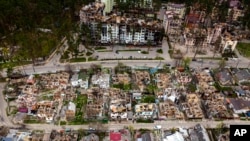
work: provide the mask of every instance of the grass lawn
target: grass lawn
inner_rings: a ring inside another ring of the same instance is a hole
[[[90,57],[89,56],[88,61],[96,61],[98,60],[92,57]]]
[[[86,58],[73,58],[69,60],[71,61],[69,62],[86,62]]]
[[[83,114],[84,116],[85,109],[87,102],[87,96],[85,95],[80,95],[80,93],[74,101],[72,101],[76,104],[76,108],[75,119],[73,121],[69,122],[69,125],[74,125],[81,124],[85,122],[83,119]]]
[[[238,43],[236,47],[241,55],[245,56],[246,57],[250,57],[250,43]]]

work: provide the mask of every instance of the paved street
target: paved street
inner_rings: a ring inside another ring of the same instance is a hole
[[[124,63],[124,64],[132,67],[143,66],[152,67],[156,67],[160,64],[159,68],[160,67],[167,63],[173,65],[171,66],[175,66],[175,61],[173,60],[161,60],[163,61],[157,60],[122,60],[116,61],[118,60],[114,60],[110,61],[104,61],[84,62],[74,63],[68,64],[69,63],[52,64],[47,64],[43,66],[35,66],[35,72],[33,69],[32,65],[28,65],[23,67],[25,68],[19,67],[18,69],[22,72],[28,74],[37,74],[50,72],[54,72],[64,70],[68,66],[70,66],[72,70],[77,70],[85,68],[89,68],[92,64],[99,64],[103,66],[104,67],[114,67],[120,62]],[[203,62],[198,61],[192,62],[191,61],[190,67],[197,68],[206,68],[204,67],[213,68],[218,67],[219,61],[220,60],[203,60]],[[231,67],[249,67],[250,63],[246,60],[239,60],[233,61],[235,60],[230,60],[226,62],[226,66]],[[3,76],[6,76],[6,72],[2,72]],[[23,68],[24,70],[26,72],[23,72]]]
[[[197,124],[199,123],[203,125],[204,127],[213,128],[217,126],[217,125],[221,123],[221,121],[203,121],[199,122],[177,121],[157,121],[154,123],[134,123],[134,124],[130,122],[120,123],[110,123],[106,125],[110,130],[119,129],[121,129],[126,126],[132,126],[136,129],[144,128],[148,129],[152,129],[156,126],[154,125],[162,125],[162,128],[165,129],[169,129],[175,127],[180,127],[187,128],[192,127]],[[49,132],[50,130],[55,129],[69,128],[77,130],[78,129],[89,129],[89,125],[73,125],[71,126],[67,125],[63,126],[59,126],[47,124],[30,124],[26,126],[26,127],[30,129],[41,129]],[[250,125],[250,121],[244,121],[230,120],[226,120],[222,122],[224,123],[228,126],[231,124],[241,125],[245,124]]]

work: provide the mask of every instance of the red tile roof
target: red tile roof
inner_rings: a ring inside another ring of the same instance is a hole
[[[110,141],[121,141],[121,133],[115,132],[111,132],[110,135]]]

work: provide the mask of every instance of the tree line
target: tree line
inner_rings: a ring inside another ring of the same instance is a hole
[[[88,4],[96,0],[0,0],[0,44],[2,56],[0,60],[4,62],[8,61],[27,60],[31,60],[34,62],[39,58],[45,59],[55,48],[59,42],[63,37],[68,36],[75,26],[79,20],[79,10],[83,4]],[[44,32],[38,29],[47,29],[51,32]]]

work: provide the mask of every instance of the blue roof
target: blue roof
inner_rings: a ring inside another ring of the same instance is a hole
[[[150,70],[150,74],[156,73],[158,69],[159,68],[151,68]]]
[[[249,118],[250,116],[250,112],[249,110],[246,114]]]

